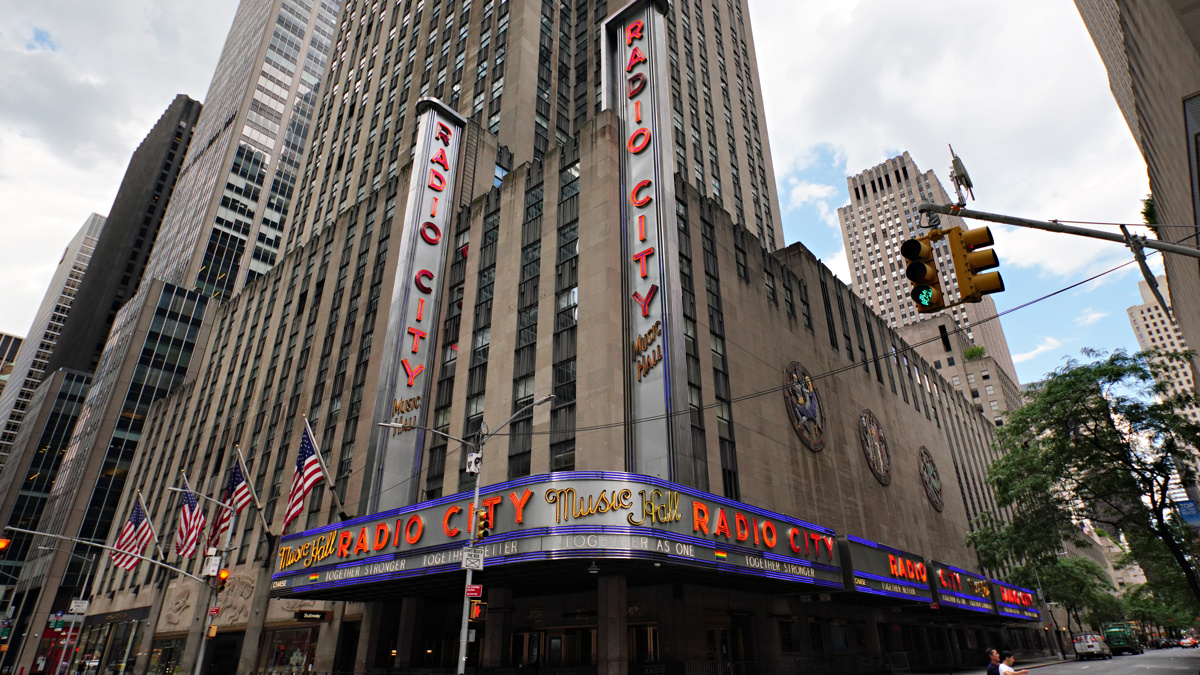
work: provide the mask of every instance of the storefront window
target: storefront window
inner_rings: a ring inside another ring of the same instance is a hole
[[[149,662],[149,673],[157,675],[174,675],[181,659],[186,642],[184,638],[179,639],[155,640]]]
[[[280,630],[272,632],[270,639],[270,647],[266,654],[266,663],[262,669],[272,674],[279,675],[305,672],[311,669],[315,656],[318,628],[304,628],[291,630]]]

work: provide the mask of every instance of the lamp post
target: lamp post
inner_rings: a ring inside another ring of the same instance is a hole
[[[74,552],[63,550],[70,555],[79,558],[87,563],[87,571],[80,595],[80,600],[83,600],[87,594],[97,554],[87,557]],[[72,644],[72,636],[74,635],[77,613],[71,612],[72,617],[66,640],[67,645]],[[59,658],[55,668],[55,674],[58,675],[62,670],[63,657],[65,656],[65,647],[60,652]],[[39,549],[46,550],[62,550],[55,547],[40,546]],[[75,657],[73,650],[71,659],[68,663],[68,671]],[[74,639],[74,643],[79,644],[77,635]]]
[[[474,450],[476,474],[471,513],[469,523],[467,547],[472,547],[474,542],[476,515],[474,510],[480,507],[480,477],[483,448],[487,440],[498,433],[514,420],[536,407],[554,400],[555,395],[548,395],[537,399],[522,408],[499,425],[495,431],[488,432],[484,423],[473,441],[450,435],[432,428],[416,427],[458,442]],[[464,675],[468,640],[469,615],[470,603],[464,587],[463,605],[457,668],[456,675]],[[391,423],[379,423],[378,426],[408,430],[415,429],[411,426]],[[472,586],[473,570],[467,568],[465,586]],[[471,465],[468,461],[468,471]]]

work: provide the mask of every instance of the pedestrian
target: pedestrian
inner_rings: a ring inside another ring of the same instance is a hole
[[[1014,670],[1013,665],[1015,661],[1015,656],[1011,651],[1006,651],[1000,655],[999,675],[1026,675],[1030,670]]]
[[[1001,675],[1000,670],[1000,666],[1001,662],[999,652],[993,648],[989,648],[985,652],[989,661],[987,668],[987,675]]]

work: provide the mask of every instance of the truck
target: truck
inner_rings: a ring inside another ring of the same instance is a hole
[[[1114,655],[1119,654],[1143,654],[1143,649],[1136,635],[1127,623],[1118,622],[1103,624],[1103,631],[1104,639]]]

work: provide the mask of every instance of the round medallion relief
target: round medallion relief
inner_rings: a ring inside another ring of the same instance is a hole
[[[890,453],[885,436],[879,421],[872,411],[865,409],[860,413],[860,437],[863,451],[869,467],[876,478],[882,485],[889,485],[891,480],[890,469]]]
[[[935,462],[927,448],[923,446],[919,450],[921,478],[925,491],[930,502],[937,511],[942,512],[944,504],[942,493],[942,483]]]
[[[809,373],[804,366],[794,360],[785,367],[783,391],[788,412],[794,431],[807,448],[815,452],[822,450],[825,444],[824,437],[824,429],[826,422],[825,410],[819,393]]]

